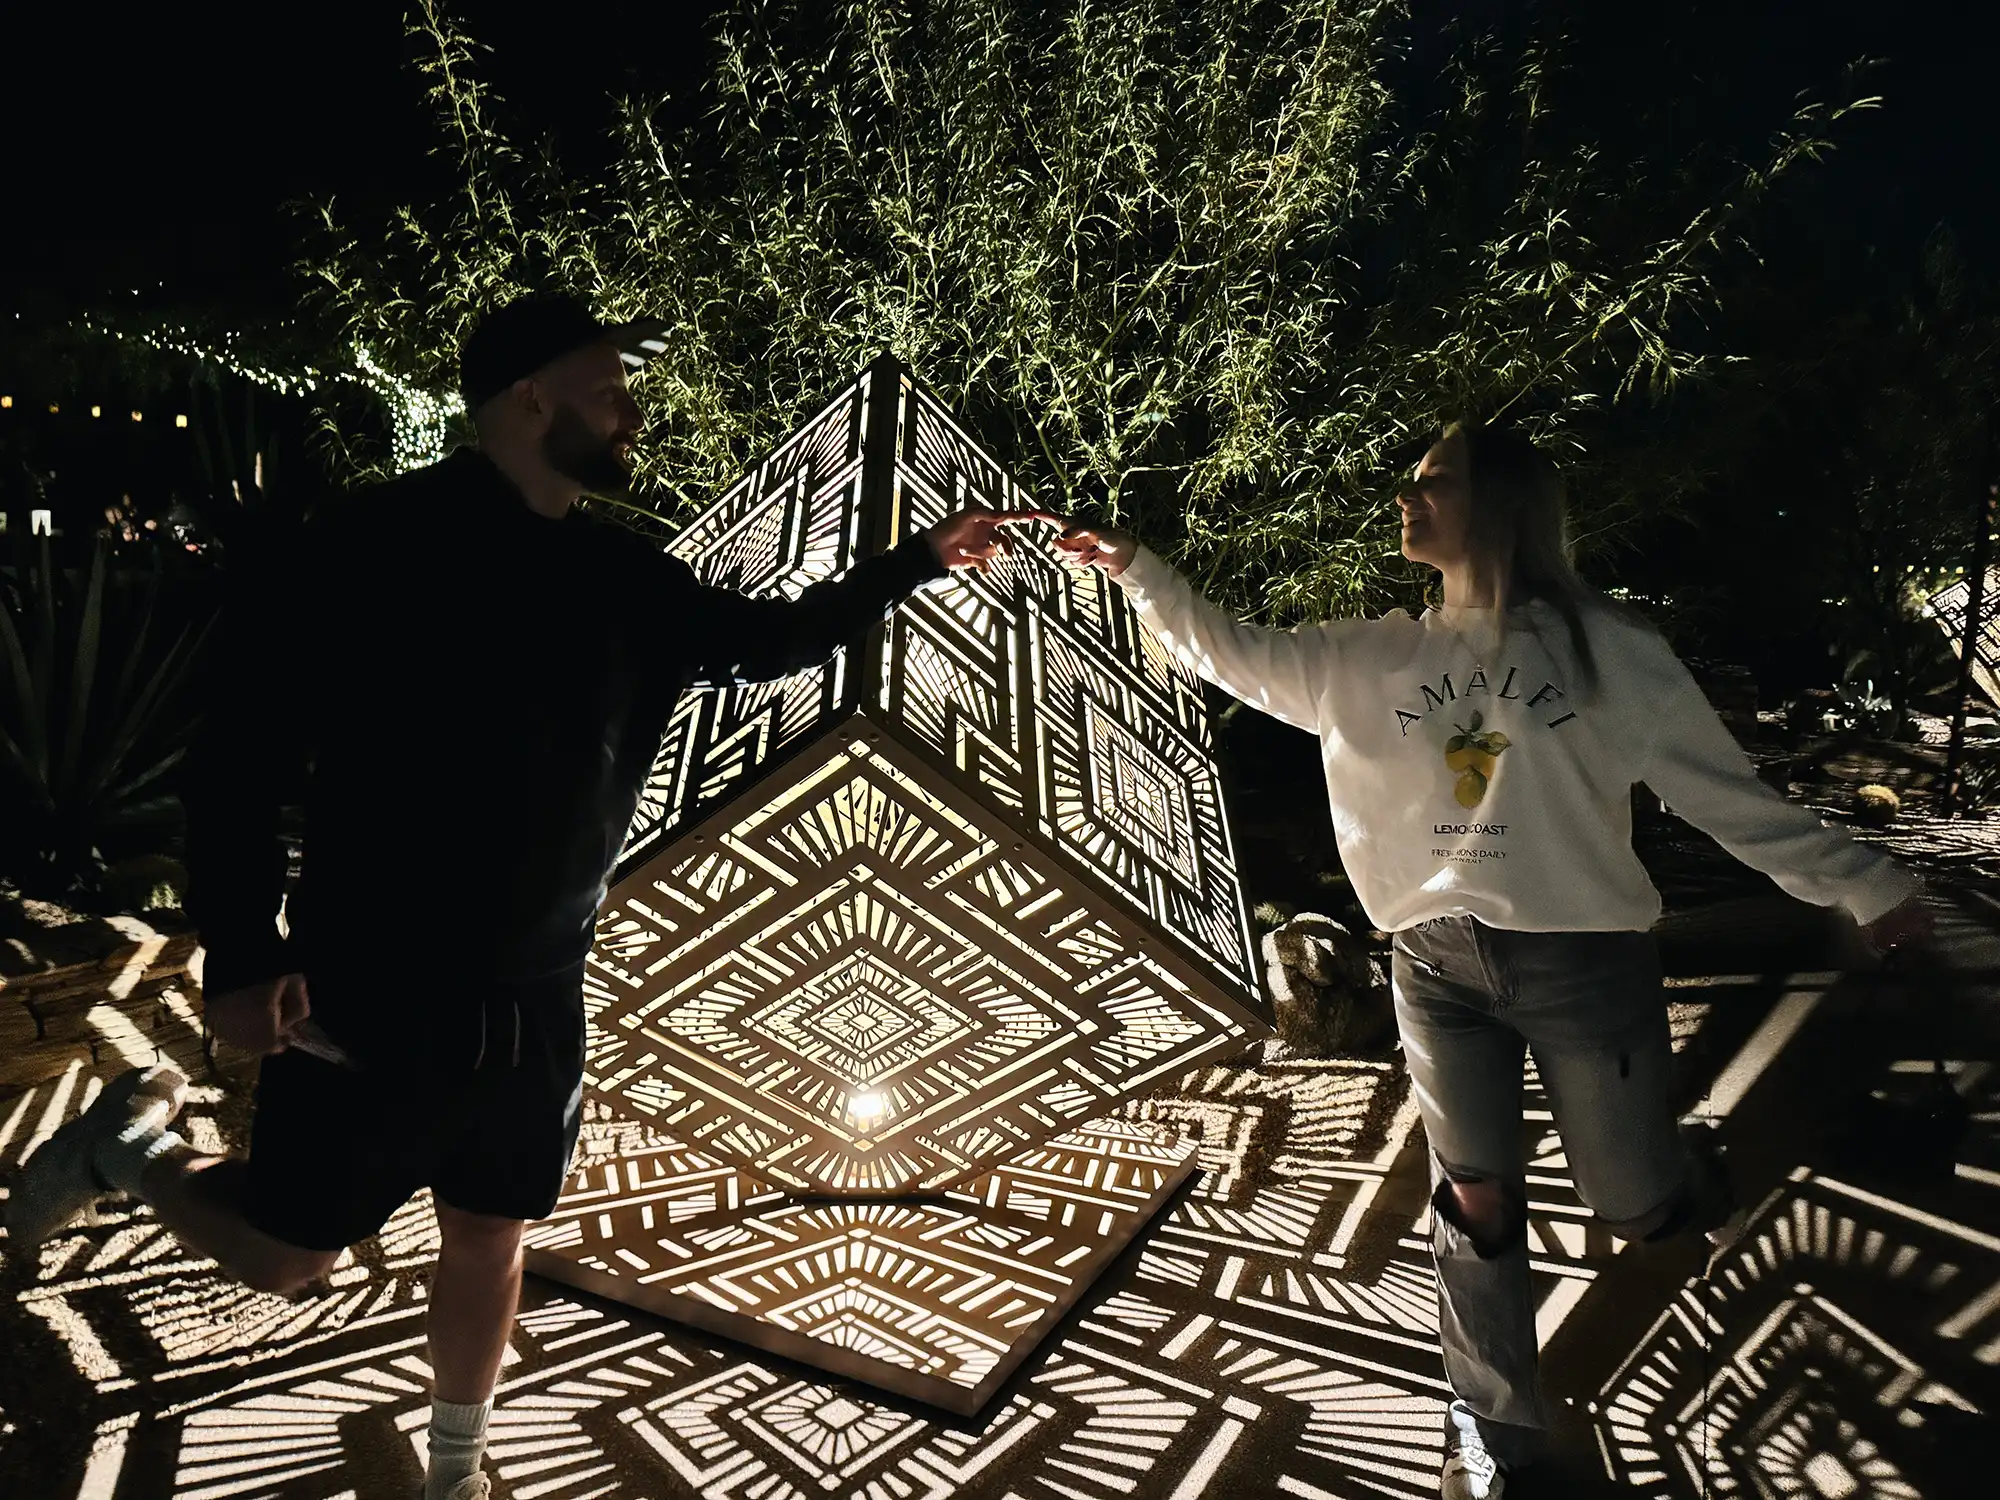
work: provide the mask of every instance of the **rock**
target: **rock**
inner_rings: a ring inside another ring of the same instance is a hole
[[[1304,912],[1264,935],[1260,945],[1279,1035],[1292,1050],[1316,1057],[1364,1050],[1380,1044],[1394,1026],[1385,972],[1365,942],[1332,918]]]
[[[1856,788],[1852,796],[1852,816],[1857,823],[1871,827],[1885,827],[1894,822],[1900,811],[1900,798],[1892,788],[1878,784],[1867,784]]]
[[[0,1089],[26,1087],[59,1075],[80,1057],[98,1064],[100,1044],[110,1038],[116,1049],[151,1036],[169,1010],[165,996],[188,990],[197,950],[194,932],[163,930],[131,916],[74,923],[47,929],[0,947]]]
[[[1276,964],[1318,986],[1365,987],[1369,981],[1370,957],[1364,944],[1339,922],[1317,913],[1300,913],[1264,937],[1263,948],[1267,964]]]
[[[1756,773],[1761,781],[1781,793],[1787,790],[1794,777],[1794,762],[1788,757],[1780,757],[1761,762],[1756,767]]]

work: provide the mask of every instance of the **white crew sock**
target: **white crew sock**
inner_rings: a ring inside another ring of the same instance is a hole
[[[479,1471],[486,1444],[487,1428],[492,1406],[491,1399],[475,1404],[455,1404],[433,1398],[428,1444],[429,1458],[423,1500],[447,1500],[451,1487]]]
[[[162,1101],[144,1112],[114,1138],[99,1145],[93,1157],[92,1166],[102,1183],[128,1196],[141,1197],[141,1177],[151,1162],[167,1152],[188,1144],[177,1132],[163,1128],[170,1115],[169,1105]]]

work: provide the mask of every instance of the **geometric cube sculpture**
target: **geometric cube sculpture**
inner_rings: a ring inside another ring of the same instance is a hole
[[[1979,688],[1992,701],[2000,704],[2000,567],[1991,567],[1985,573],[1982,617],[1973,647],[1972,675]],[[1970,605],[1971,579],[1970,575],[1925,600],[1922,611],[1938,622],[1955,653],[1964,645],[1966,620]]]
[[[619,1111],[800,1193],[875,1196],[939,1191],[1261,1034],[1254,958],[1197,682],[1168,658],[1106,579],[1057,563],[1039,526],[987,575],[953,574],[905,602],[858,653],[786,681],[691,693],[679,704],[607,905],[588,973],[599,1009],[590,1062],[596,1093]],[[670,548],[709,582],[788,596],[976,500],[999,510],[1028,508],[1028,499],[900,366],[883,359],[684,530]]]
[[[1169,658],[1107,579],[1057,563],[1041,523],[991,569],[934,581],[828,664],[784,680],[685,693],[675,708],[603,911],[585,982],[591,1024],[586,1081],[596,1111],[633,1150],[598,1169],[581,1159],[554,1217],[529,1237],[534,1272],[961,1412],[976,1410],[1193,1170],[1192,1147],[1102,1116],[1132,1095],[1240,1051],[1268,1032],[1199,683]],[[976,502],[1005,512],[1033,503],[899,363],[884,357],[686,527],[669,548],[710,584],[790,597]]]
[[[549,1220],[530,1226],[526,1238],[531,1267],[567,1284],[960,1414],[978,1412],[1194,1169],[1195,1146],[1116,1119],[1065,1132],[958,1188],[932,1198],[862,1201],[794,1198],[630,1120],[587,1124],[569,1187]]]

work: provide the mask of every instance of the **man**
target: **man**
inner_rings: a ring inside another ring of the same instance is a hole
[[[1000,527],[1032,516],[968,510],[788,602],[703,587],[684,563],[575,507],[582,495],[622,493],[642,424],[620,353],[642,330],[601,326],[578,301],[519,300],[485,320],[463,348],[460,375],[478,446],[372,490],[306,527],[277,564],[253,570],[226,606],[213,699],[189,789],[191,904],[205,943],[208,1022],[223,1040],[265,1056],[248,1159],[203,1156],[170,1130],[186,1081],[165,1065],[122,1075],[32,1158],[7,1208],[15,1248],[42,1241],[110,1190],[143,1197],[178,1236],[257,1289],[286,1293],[312,1283],[421,1187],[433,1188],[442,1243],[427,1316],[435,1389],[426,1500],[477,1500],[489,1403],[517,1304],[522,1224],[552,1211],[577,1137],[583,1056],[582,967],[606,884],[677,695],[695,683],[773,679],[823,661],[946,567],[984,568],[1002,546]],[[302,878],[286,904],[279,810],[302,790],[306,821]]]

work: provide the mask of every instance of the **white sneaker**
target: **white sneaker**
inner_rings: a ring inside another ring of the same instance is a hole
[[[1452,1448],[1445,1458],[1440,1489],[1441,1500],[1499,1500],[1505,1494],[1506,1480],[1505,1471],[1482,1446],[1467,1444]]]
[[[99,1149],[123,1137],[135,1140],[159,1134],[178,1115],[185,1098],[187,1079],[170,1064],[160,1063],[147,1068],[128,1070],[108,1083],[88,1109],[53,1133],[25,1163],[7,1200],[6,1221],[10,1242],[16,1252],[36,1246],[76,1219],[97,1200],[117,1194],[99,1175],[95,1164]]]
[[[490,1477],[482,1470],[458,1480],[446,1493],[446,1500],[489,1500],[491,1485]]]

